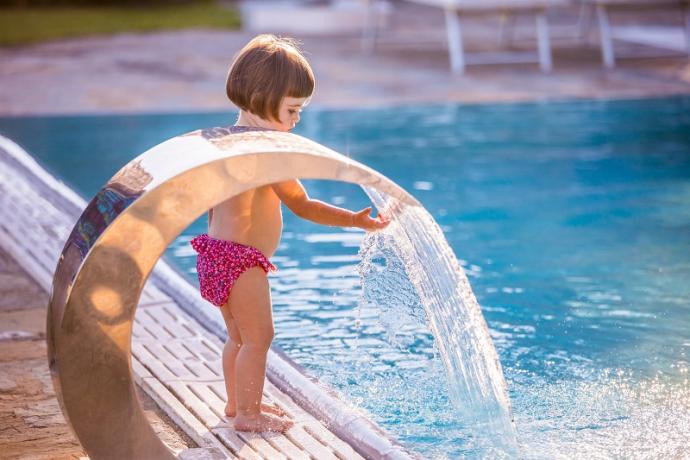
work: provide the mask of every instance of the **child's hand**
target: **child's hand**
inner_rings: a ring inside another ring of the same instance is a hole
[[[375,219],[370,216],[372,208],[368,207],[355,213],[353,217],[353,226],[369,231],[379,230],[388,226],[391,220],[385,218],[380,212]]]

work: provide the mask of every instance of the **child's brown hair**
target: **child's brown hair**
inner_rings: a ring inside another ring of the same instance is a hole
[[[268,34],[263,34],[254,38],[239,52],[230,68],[226,84],[226,91],[229,99],[240,108],[266,119],[280,121],[279,108],[283,97],[293,97],[297,98],[310,97],[314,91],[315,81],[312,69],[298,48],[295,39],[281,38]]]

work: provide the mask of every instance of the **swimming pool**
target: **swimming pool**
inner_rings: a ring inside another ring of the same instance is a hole
[[[689,456],[686,437],[690,430],[690,385],[688,381],[690,334],[690,97],[654,100],[465,106],[431,106],[359,111],[306,111],[297,131],[377,169],[413,193],[437,220],[468,274],[495,341],[508,382],[523,457],[529,458]],[[321,379],[341,391],[354,404],[364,408],[404,444],[430,458],[488,455],[450,408],[444,386],[444,372],[435,356],[430,334],[422,327],[410,325],[396,346],[388,342],[388,318],[379,319],[376,309],[360,305],[357,250],[363,233],[322,227],[300,220],[285,212],[285,234],[274,261],[281,269],[272,279],[277,345]],[[91,196],[124,162],[164,139],[196,128],[230,123],[233,118],[223,114],[114,117],[0,118],[0,132],[18,142],[50,169],[85,196]],[[305,181],[312,196],[354,209],[368,205],[365,195],[357,186],[321,181]],[[204,227],[200,220],[184,233],[168,251],[168,257],[189,274],[194,260],[186,242]]]

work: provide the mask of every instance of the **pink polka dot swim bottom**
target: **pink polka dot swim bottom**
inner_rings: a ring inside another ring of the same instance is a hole
[[[261,251],[251,246],[225,240],[213,238],[204,233],[191,240],[190,244],[197,253],[197,271],[202,297],[213,304],[220,307],[226,303],[230,294],[230,290],[241,274],[252,267],[259,266],[267,273],[278,270],[265,256]]]

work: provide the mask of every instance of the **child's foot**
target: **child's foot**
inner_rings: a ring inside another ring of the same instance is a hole
[[[235,419],[233,424],[236,431],[263,432],[275,432],[284,433],[291,428],[295,424],[291,421],[280,418],[274,415],[261,413],[261,414],[249,416],[238,415]]]
[[[266,413],[273,414],[282,417],[286,417],[288,414],[276,405],[272,404],[267,404],[261,403],[261,412]],[[236,413],[236,408],[226,405],[225,411],[225,415],[229,417],[235,417]]]

